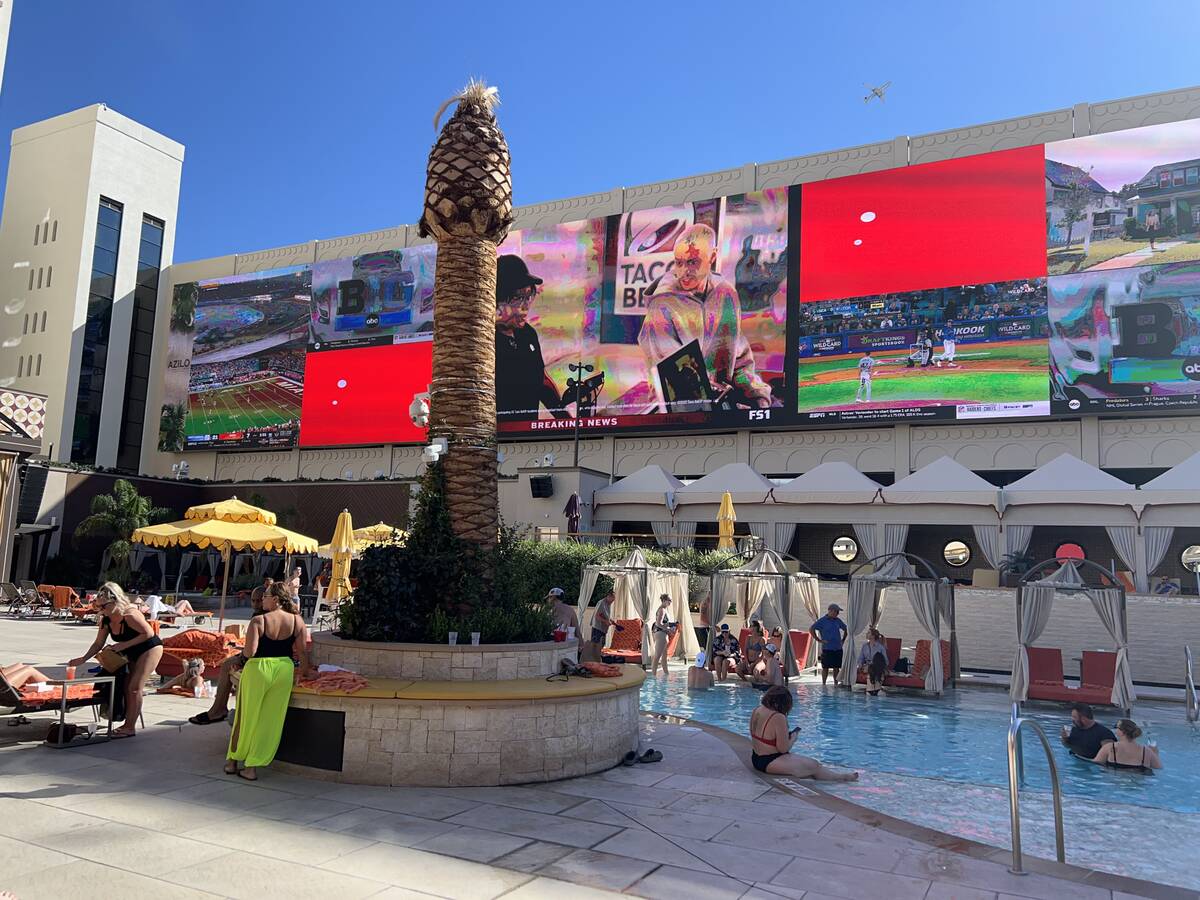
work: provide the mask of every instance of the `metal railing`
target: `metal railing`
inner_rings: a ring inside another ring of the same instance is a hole
[[[1184,645],[1186,663],[1185,680],[1185,690],[1186,718],[1188,722],[1197,722],[1200,717],[1200,699],[1198,695],[1193,673],[1194,666],[1192,652],[1190,646]]]
[[[1056,764],[1050,744],[1044,731],[1036,721],[1021,716],[1019,704],[1013,704],[1011,720],[1007,741],[1009,791],[1013,864],[1008,871],[1018,875],[1024,874],[1020,830],[1019,786],[1024,782],[1023,754],[1020,739],[1022,728],[1029,726],[1038,737],[1045,751],[1049,767],[1054,808],[1056,836],[1056,853],[1058,862],[1065,863],[1065,854],[1061,788]]]

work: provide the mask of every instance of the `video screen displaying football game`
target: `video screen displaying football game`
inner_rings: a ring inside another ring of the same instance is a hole
[[[310,298],[310,269],[304,267],[198,282],[196,289],[193,335],[189,368],[185,441],[188,448],[229,447],[287,447],[295,444],[299,427]]]

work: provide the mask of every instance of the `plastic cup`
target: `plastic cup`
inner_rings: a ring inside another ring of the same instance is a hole
[[[480,632],[471,632],[471,644],[474,646],[478,646],[480,642]]]
[[[76,666],[68,665],[66,668],[65,674],[66,680],[70,681],[75,679],[76,673]]]
[[[568,640],[575,639],[576,635],[576,628],[573,626],[568,626],[567,631],[567,636]]]
[[[458,634],[456,631],[448,632],[448,645],[457,645]]]

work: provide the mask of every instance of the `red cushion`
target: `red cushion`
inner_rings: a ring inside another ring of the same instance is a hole
[[[608,649],[615,650],[637,651],[640,659],[642,644],[642,621],[638,619],[619,619],[614,621],[616,625],[622,626],[622,630],[613,630],[611,645]]]
[[[62,687],[56,686],[47,691],[39,692],[32,686],[24,686],[19,692],[22,702],[28,706],[42,705],[52,702],[58,703],[62,697]],[[95,694],[95,686],[91,684],[68,684],[67,689],[67,697],[69,701],[90,699]]]

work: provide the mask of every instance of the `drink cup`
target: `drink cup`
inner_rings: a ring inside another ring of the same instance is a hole
[[[449,631],[448,634],[448,645],[457,645],[458,634],[456,631]]]
[[[575,639],[576,633],[576,628],[573,626],[568,626],[567,631],[567,637],[569,641]]]
[[[480,632],[471,632],[471,644],[474,646],[478,646],[480,642]]]
[[[76,666],[72,665],[68,665],[66,668],[65,676],[68,681],[75,679],[76,673]]]

